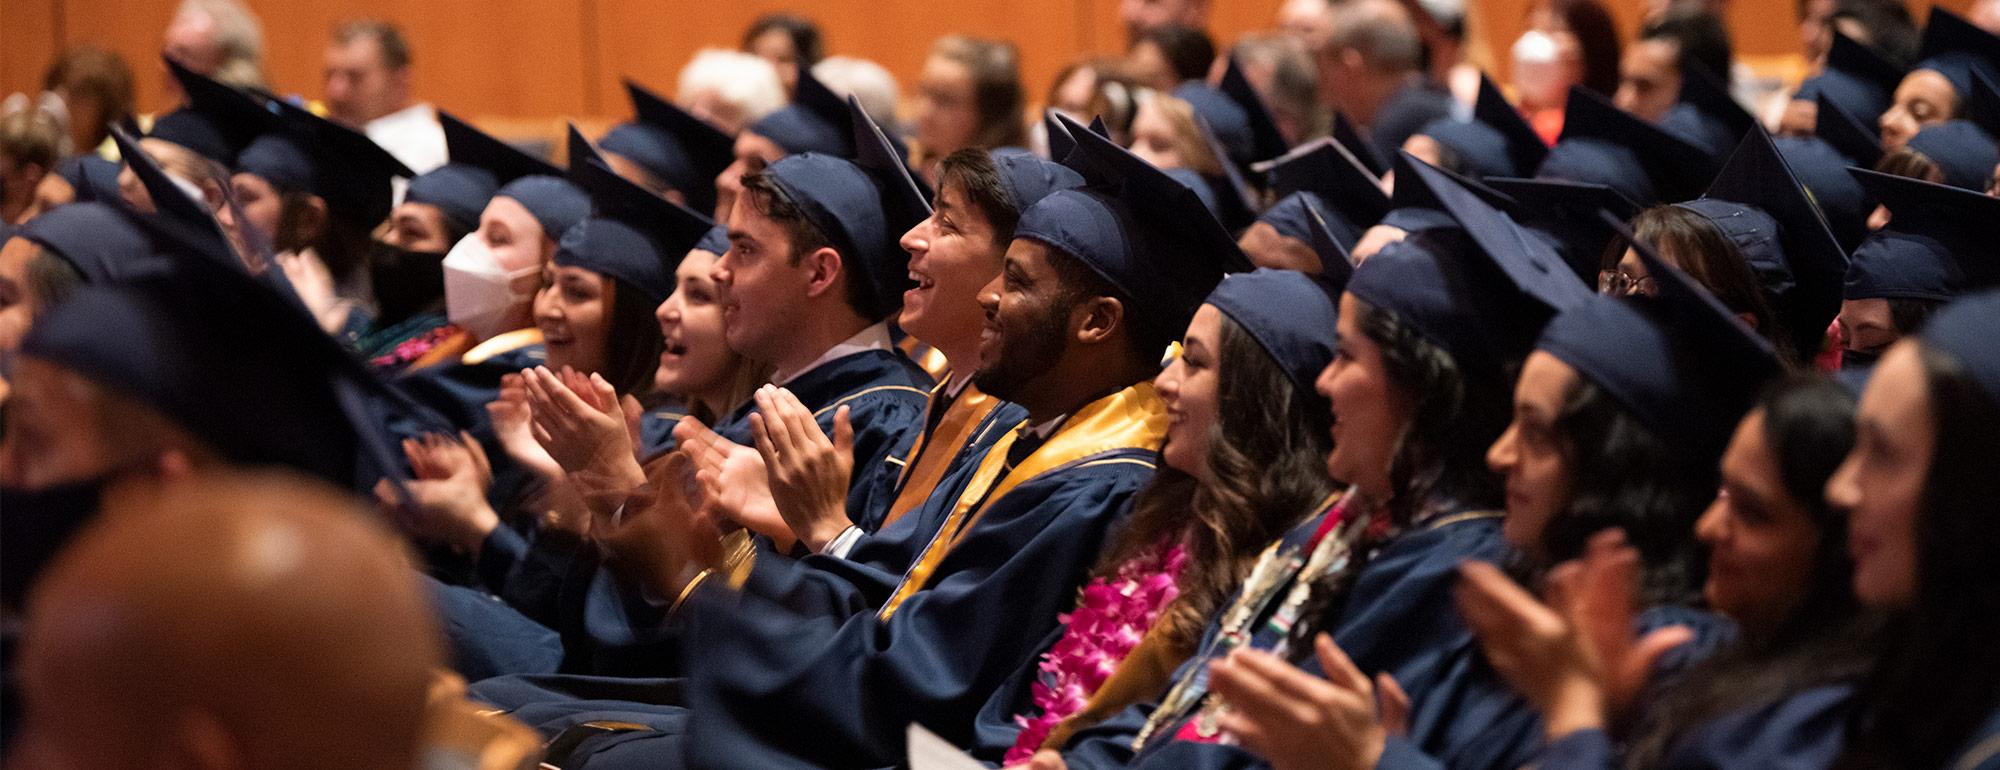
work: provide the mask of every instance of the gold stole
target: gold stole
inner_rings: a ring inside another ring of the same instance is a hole
[[[974,432],[1002,402],[968,384],[944,412],[935,428],[926,434],[920,433],[913,444],[898,482],[898,493],[881,525],[885,527],[925,502],[943,478],[953,459],[971,442],[982,435]],[[942,382],[932,391],[930,408],[934,408],[946,385]],[[1002,425],[988,429],[1005,429]],[[924,417],[929,420],[928,408]]]
[[[1156,449],[1165,437],[1168,420],[1163,404],[1150,382],[1142,382],[1090,403],[1069,417],[1053,436],[1009,472],[1006,466],[1008,451],[1019,436],[1018,426],[988,451],[945,521],[877,616],[887,622],[903,602],[925,587],[939,563],[972,527],[991,502],[1002,498],[1013,488],[1044,473],[1099,454],[1124,448]],[[1152,462],[1134,458],[1108,458],[1085,464],[1128,462],[1152,467]]]

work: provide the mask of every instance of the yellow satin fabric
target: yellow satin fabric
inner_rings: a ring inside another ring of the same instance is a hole
[[[909,459],[900,476],[898,493],[881,525],[885,527],[924,503],[940,483],[956,455],[981,435],[976,431],[1002,401],[978,390],[976,386],[968,384],[946,410],[928,436],[920,434],[909,452]],[[931,408],[934,408],[945,385],[941,383],[931,394]],[[991,426],[988,430],[1001,430],[1007,426]]]
[[[1001,499],[1015,487],[1052,470],[1095,455],[1124,448],[1156,449],[1164,438],[1169,420],[1164,406],[1150,382],[1142,382],[1093,402],[1074,413],[1046,442],[1009,473],[1005,465],[1008,450],[1019,437],[1018,425],[988,451],[951,513],[877,615],[886,622],[903,602],[925,587],[939,563],[973,525],[991,502]],[[1149,461],[1127,458],[1107,458],[1098,463],[1128,462],[1151,466]]]

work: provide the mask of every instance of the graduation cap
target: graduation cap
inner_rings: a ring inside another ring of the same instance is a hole
[[[1276,120],[1240,68],[1232,55],[1228,60],[1218,86],[1219,90],[1241,106],[1247,119],[1253,151],[1252,158],[1258,160],[1273,158],[1284,154],[1290,146],[1277,125]]]
[[[844,158],[852,158],[856,139],[849,130],[850,123],[845,102],[810,73],[809,69],[801,66],[792,103],[766,116],[750,126],[747,130],[772,141],[789,154],[813,152]]]
[[[1592,287],[1574,276],[1555,249],[1546,242],[1532,236],[1504,211],[1512,201],[1492,199],[1497,192],[1479,187],[1478,183],[1427,163],[1405,152],[1399,158],[1399,188],[1407,187],[1450,217],[1505,274],[1516,288],[1557,310],[1572,305],[1593,294]]]
[[[1337,240],[1317,206],[1308,201],[1305,205],[1309,220],[1310,244],[1321,265],[1318,277],[1336,299],[1353,275],[1354,265],[1350,248]]]
[[[1849,159],[1851,165],[1871,167],[1883,156],[1879,138],[1874,129],[1830,99],[1826,94],[1822,93],[1817,98],[1815,135],[1823,140],[1833,149]]]
[[[1843,251],[1852,252],[1867,235],[1866,219],[1872,208],[1859,184],[1845,170],[1855,163],[1818,136],[1787,136],[1774,138],[1774,145],[1819,209]]]
[[[709,229],[694,246],[692,250],[697,250],[720,256],[726,253],[729,249],[730,245],[727,226],[718,224]]]
[[[550,240],[559,240],[564,232],[590,212],[589,196],[565,178],[564,170],[485,133],[450,114],[439,109],[437,116],[446,137],[449,155],[453,163],[470,165],[486,170],[500,186],[492,197],[506,196],[520,202],[537,220]]]
[[[1487,185],[1506,194],[1516,202],[1515,212],[1522,224],[1551,244],[1579,278],[1589,284],[1597,280],[1606,248],[1618,234],[1599,217],[1599,212],[1608,212],[1620,221],[1629,221],[1643,208],[1612,187],[1600,184],[1553,179],[1494,178],[1486,180]]]
[[[1929,158],[1942,172],[1946,184],[1983,193],[2000,159],[2000,147],[1996,147],[1996,137],[2000,137],[2000,96],[1985,75],[1973,73],[1971,90],[1966,100],[1965,117],[1923,127],[1907,141],[1907,146]]]
[[[1479,177],[1521,177],[1533,174],[1547,154],[1549,149],[1488,76],[1482,73],[1477,97],[1469,121],[1461,121],[1450,118],[1434,121],[1418,131],[1449,148],[1457,157],[1464,173]]]
[[[1835,29],[1823,70],[1818,74],[1805,80],[1793,95],[1794,100],[1816,100],[1822,96],[1841,106],[1850,113],[1872,122],[1892,105],[1894,92],[1905,74],[1901,68],[1868,46]]]
[[[2000,284],[2000,245],[1992,236],[1992,223],[2000,220],[2000,200],[1954,187],[1860,169],[1849,170],[1870,196],[1889,209],[1892,216],[1888,225],[1868,237],[1853,253],[1846,276],[1845,299],[1896,298],[1946,300],[1969,289]]]
[[[1984,30],[1959,15],[1933,5],[1922,36],[1918,63],[1915,68],[1936,71],[1950,81],[1962,100],[1973,90],[1975,73],[1991,78],[2000,78],[2000,37]]]
[[[858,310],[875,320],[894,312],[908,283],[907,256],[898,243],[901,234],[922,219],[927,208],[904,166],[891,149],[864,140],[863,146],[873,146],[853,161],[815,152],[787,155],[763,172],[832,244],[852,271],[850,280],[862,282],[865,305]]]
[[[1603,184],[1617,190],[1626,197],[1643,205],[1695,197],[1707,185],[1715,164],[1709,152],[1621,110],[1597,94],[1578,86],[1570,90],[1564,126],[1559,140],[1539,168],[1535,176]]]
[[[1344,250],[1351,250],[1365,231],[1336,214],[1324,213],[1319,202],[1320,197],[1310,192],[1301,191],[1292,193],[1279,200],[1259,215],[1258,221],[1269,225],[1282,237],[1309,243],[1314,236],[1315,226],[1326,231],[1326,236]]]
[[[1926,323],[1919,335],[1925,345],[1954,359],[1992,403],[2000,404],[2000,346],[1994,345],[1994,329],[2000,329],[2000,291],[1987,291],[1958,299],[1945,306]]]
[[[1704,67],[1690,63],[1684,70],[1678,102],[1661,122],[1661,127],[1709,150],[1712,156],[1721,157],[1727,155],[1747,132],[1758,125],[1756,119],[1731,96],[1725,83]]]
[[[1350,247],[1363,231],[1381,220],[1392,208],[1390,196],[1382,191],[1377,174],[1369,169],[1351,149],[1331,137],[1307,143],[1276,159],[1259,164],[1256,168],[1266,175],[1267,185],[1280,204],[1296,193],[1307,193],[1316,197],[1315,202],[1337,236],[1342,236]],[[1296,207],[1273,214],[1281,205],[1275,205],[1260,218],[1289,235],[1286,225],[1303,235],[1303,219],[1295,216]]]
[[[411,180],[405,192],[404,202],[435,206],[456,229],[469,232],[477,229],[482,212],[499,187],[493,174],[485,169],[463,163],[451,162],[419,175]]]
[[[288,466],[363,492],[381,475],[402,479],[401,462],[389,453],[377,409],[394,395],[292,298],[245,272],[219,239],[176,237],[196,231],[158,228],[156,217],[127,213],[154,238],[154,247],[171,262],[172,268],[116,282],[86,286],[39,319],[22,344],[22,353],[60,365],[157,409],[230,461],[241,464]]]
[[[1505,217],[1429,165],[1416,161],[1409,170],[1409,183],[1428,186],[1460,226],[1422,231],[1390,244],[1355,268],[1346,290],[1373,307],[1392,312],[1454,358],[1456,363],[1481,381],[1503,381],[1506,363],[1526,354],[1544,324],[1560,309],[1589,298],[1589,291],[1549,252],[1505,221]]]
[[[1658,297],[1617,298],[1594,296],[1555,317],[1536,346],[1572,366],[1580,376],[1601,388],[1666,444],[1703,457],[1719,457],[1740,419],[1752,406],[1767,382],[1782,371],[1774,350],[1688,276],[1635,237],[1622,222],[1612,221],[1658,283]]]
[[[114,202],[121,199],[118,177],[121,171],[121,164],[92,153],[84,153],[59,160],[53,172],[72,186],[76,201],[83,202],[93,201]]]
[[[1313,393],[1315,380],[1333,359],[1336,348],[1336,304],[1325,285],[1298,271],[1265,268],[1225,276],[1205,300],[1247,332],[1301,392]]]
[[[876,175],[889,194],[884,198],[892,226],[906,230],[930,215],[930,201],[936,196],[929,185],[917,176],[907,163],[907,155],[900,141],[870,116],[855,97],[849,96],[847,101],[849,124],[856,145],[853,158],[858,165]]]
[[[1057,190],[1081,187],[1084,183],[1083,177],[1070,168],[1028,152],[997,150],[988,151],[1002,186],[1006,190],[1017,215]]]
[[[152,231],[165,234],[176,241],[202,245],[192,251],[199,254],[230,254],[227,237],[205,204],[192,199],[169,174],[139,145],[139,141],[119,126],[110,126],[110,134],[124,161],[148,192],[157,212],[150,217],[140,217],[140,221],[151,226]],[[241,268],[243,262],[232,255],[228,259],[229,263]]]
[[[1229,159],[1219,139],[1204,120],[1198,117],[1196,123],[1211,151],[1218,159],[1221,173],[1216,175],[1200,175],[1202,185],[1206,188],[1211,210],[1230,232],[1239,232],[1255,222],[1258,215],[1258,194],[1251,187],[1235,161]]]
[[[162,265],[153,255],[151,240],[116,203],[79,201],[52,208],[31,219],[12,232],[11,236],[30,241],[73,266],[88,284],[104,283],[157,271]]]
[[[1412,232],[1441,227],[1458,227],[1456,220],[1445,212],[1443,202],[1435,196],[1432,186],[1423,184],[1406,185],[1401,182],[1412,170],[1413,165],[1430,165],[1406,152],[1399,152],[1395,164],[1395,188],[1391,197],[1392,209],[1382,220],[1381,224]],[[1470,178],[1435,166],[1429,166],[1432,170],[1447,176],[1455,183],[1471,192],[1493,207],[1510,211],[1517,205],[1509,196]]]
[[[685,197],[689,206],[697,210],[713,210],[715,201],[715,178],[734,161],[733,138],[681,109],[630,79],[625,79],[624,85],[635,112],[635,121],[615,125],[598,143],[602,150],[627,158]]]
[[[1338,143],[1352,152],[1361,165],[1372,174],[1378,177],[1387,173],[1390,167],[1389,162],[1344,112],[1337,110],[1333,113],[1331,137]]]
[[[1794,348],[1804,354],[1818,350],[1828,324],[1838,315],[1847,263],[1845,253],[1809,195],[1762,127],[1751,128],[1702,198],[1677,205],[1704,217],[1738,247],[1797,343]]]
[[[183,107],[156,119],[148,136],[171,142],[231,168],[235,166],[238,155],[255,139],[273,126],[276,120],[259,99],[206,76],[194,72],[163,54],[162,59],[188,99]]]
[[[655,305],[666,300],[675,287],[675,271],[681,261],[715,226],[710,219],[665,199],[613,172],[571,123],[570,132],[572,172],[576,183],[590,195],[594,213],[564,233],[552,260],[558,265],[583,268],[615,279],[639,291]]]
[[[1064,162],[1086,180],[1084,188],[1054,191],[1023,213],[1014,237],[1039,241],[1078,260],[1133,302],[1130,311],[1139,326],[1167,334],[1180,332],[1224,273],[1247,271],[1250,264],[1218,221],[1207,215],[1194,191],[1112,142],[1058,115],[1077,145]]]
[[[270,104],[279,119],[273,129],[256,139],[238,155],[237,172],[258,176],[280,189],[304,191],[324,199],[331,214],[371,228],[386,219],[393,204],[393,178],[414,176],[407,167],[365,135],[288,102],[277,101]]]

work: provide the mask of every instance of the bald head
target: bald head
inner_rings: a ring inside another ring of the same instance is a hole
[[[340,493],[313,482],[264,476],[197,479],[145,494],[110,496],[100,517],[52,566],[30,600],[20,666],[26,716],[13,754],[28,767],[407,768],[414,766],[429,681],[443,659],[431,609],[399,542]]]

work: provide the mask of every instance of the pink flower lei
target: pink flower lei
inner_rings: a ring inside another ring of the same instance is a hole
[[[1057,618],[1068,628],[1062,637],[1041,659],[1038,679],[1030,688],[1035,715],[1019,714],[1014,719],[1023,729],[1003,761],[1006,766],[1028,761],[1055,726],[1079,710],[1116,669],[1179,593],[1177,579],[1188,558],[1185,544],[1177,537],[1163,541],[1121,564],[1113,576],[1094,578],[1081,592],[1075,610]]]

